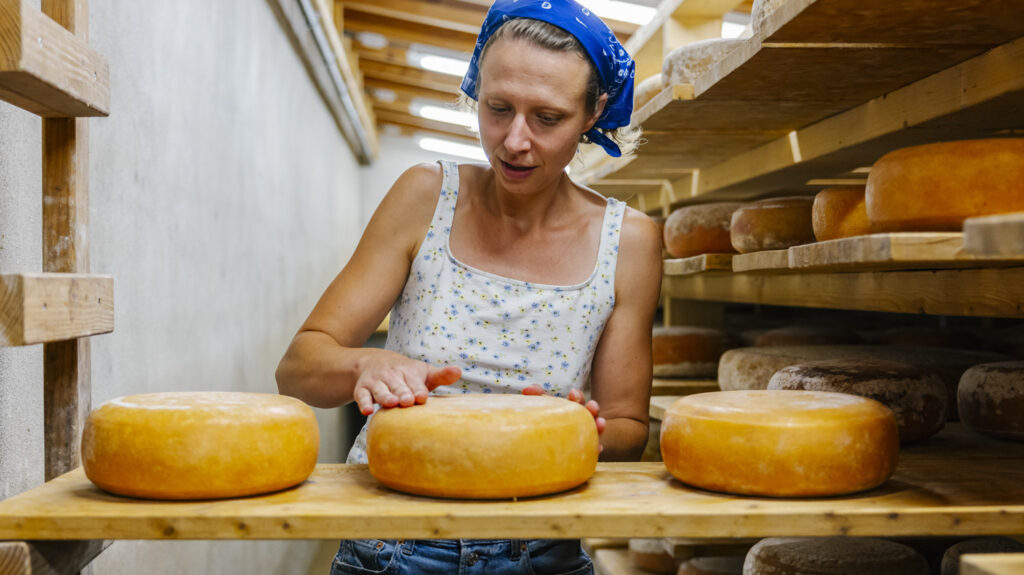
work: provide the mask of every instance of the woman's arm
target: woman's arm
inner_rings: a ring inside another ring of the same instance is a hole
[[[653,320],[660,291],[662,269],[661,236],[657,227],[647,216],[627,207],[622,228],[615,282],[615,306],[604,330],[593,360],[591,397],[600,405],[600,415],[607,421],[602,437],[602,461],[638,461],[648,440],[649,406],[652,376],[651,339]]]
[[[430,224],[439,195],[442,177],[437,164],[422,164],[409,169],[398,179],[375,212],[349,262],[328,287],[291,343],[275,372],[280,393],[297,397],[316,407],[334,407],[356,399],[363,413],[372,412],[374,402],[390,407],[424,401],[430,388],[458,381],[461,372],[455,367],[439,369],[386,350],[361,347],[394,304],[405,285],[411,263]]]

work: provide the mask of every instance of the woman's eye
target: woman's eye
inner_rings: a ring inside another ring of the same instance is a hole
[[[540,121],[544,124],[549,125],[553,125],[558,122],[560,118],[551,116],[539,116]]]
[[[504,107],[491,105],[490,109],[493,113],[500,114],[507,112],[507,108]]]

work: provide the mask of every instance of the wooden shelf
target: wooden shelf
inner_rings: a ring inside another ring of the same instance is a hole
[[[970,554],[962,556],[960,574],[965,575],[1019,575],[1024,572],[1024,553],[1005,553],[1001,554]]]
[[[704,274],[663,277],[662,296],[691,300],[904,313],[965,316],[1009,317],[1024,318],[1024,267],[937,270],[826,272],[771,274],[758,273]]]
[[[701,379],[686,379],[654,378],[652,384],[652,400],[658,396],[680,396],[720,390],[717,380]]]
[[[711,271],[733,271],[732,261],[735,254],[703,254],[686,258],[670,259],[665,260],[663,266],[663,272],[668,275],[686,275]]]
[[[976,256],[965,251],[965,235],[959,232],[907,232],[901,233],[876,234],[832,240],[792,247],[788,251],[788,267],[793,269],[838,271],[896,269],[945,269],[969,267],[991,267],[999,265],[1024,265],[1024,253],[1015,258],[990,254],[995,257]]]
[[[789,258],[788,251],[784,249],[782,250],[770,250],[736,255],[732,261],[733,272],[749,272],[758,271],[762,272],[781,271],[789,271]]]
[[[896,474],[883,486],[861,494],[823,499],[775,499],[731,496],[690,488],[671,478],[661,463],[602,463],[587,485],[562,494],[514,501],[455,501],[405,495],[385,489],[371,477],[365,465],[319,465],[307,482],[298,487],[270,495],[228,500],[192,502],[150,502],[109,495],[92,486],[80,468],[34,489],[0,502],[0,538],[22,540],[55,539],[289,539],[418,538],[739,537],[848,535],[853,536],[950,535],[962,536],[1013,533],[1024,525],[1024,444],[993,441],[954,426],[919,446],[903,450]]]
[[[1024,7],[1012,0],[972,0],[952,7],[921,1],[890,3],[879,0],[794,0],[786,3],[765,21],[760,31],[693,83],[691,96],[685,88],[672,86],[634,114],[634,122],[644,128],[647,141],[635,159],[592,177],[584,170],[584,181],[605,193],[604,180],[623,182],[668,180],[675,191],[674,206],[692,200],[746,199],[773,193],[815,189],[808,181],[841,178],[894,149],[930,141],[988,136],[1024,126],[1024,40]],[[660,210],[660,198],[650,188],[644,190],[646,211]],[[617,198],[628,194],[628,187],[615,185]]]
[[[100,275],[52,273],[0,275],[0,346],[15,346],[54,342],[111,332],[114,326],[113,277]]]
[[[996,258],[1009,256],[1024,258],[1024,213],[1009,214],[974,218],[969,218],[964,225],[964,248],[967,253],[980,257],[992,257]]]
[[[106,116],[109,112],[109,71],[106,62],[80,38],[44,14],[27,0],[0,0],[0,99],[43,117],[75,117]]]

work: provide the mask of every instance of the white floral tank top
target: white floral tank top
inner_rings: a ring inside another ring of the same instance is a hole
[[[614,304],[614,278],[625,203],[611,198],[607,200],[596,265],[590,276],[581,284],[565,286],[539,284],[504,277],[476,269],[457,260],[450,251],[449,238],[459,190],[459,172],[456,164],[442,161],[443,184],[431,224],[411,267],[407,282],[390,315],[386,349],[440,367],[451,365],[462,368],[461,381],[435,389],[431,394],[474,393],[519,393],[530,384],[538,384],[549,394],[565,397],[572,388],[587,388],[595,349]],[[348,455],[347,463],[366,463],[365,425]]]

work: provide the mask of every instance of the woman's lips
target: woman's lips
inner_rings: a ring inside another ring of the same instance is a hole
[[[517,166],[501,160],[500,160],[505,176],[510,179],[521,180],[527,178],[536,167],[524,166]]]

